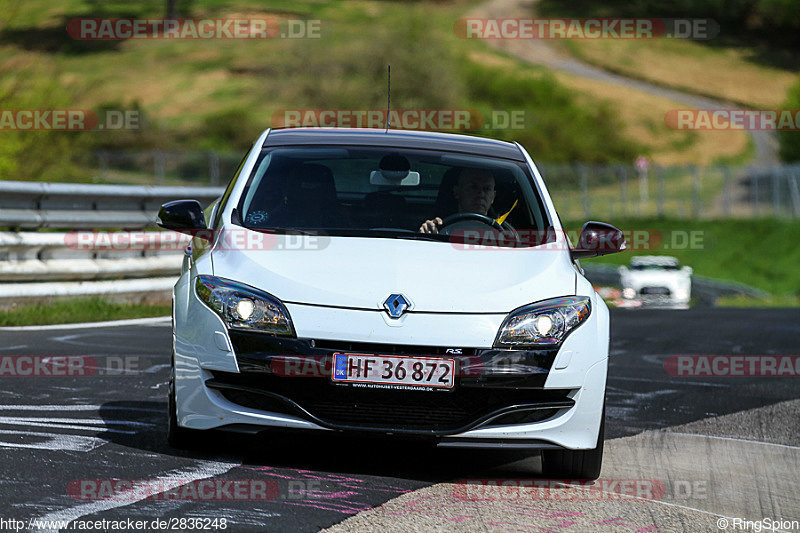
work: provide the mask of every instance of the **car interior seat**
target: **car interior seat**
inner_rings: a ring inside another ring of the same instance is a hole
[[[366,222],[370,227],[381,227],[404,228],[408,225],[406,221],[407,215],[407,204],[406,200],[403,196],[395,194],[389,191],[375,191],[365,195],[363,202],[363,215]]]

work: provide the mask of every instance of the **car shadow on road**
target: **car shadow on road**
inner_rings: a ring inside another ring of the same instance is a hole
[[[101,405],[99,412],[109,428],[123,421],[136,430],[128,432],[104,432],[97,436],[118,445],[153,453],[205,460],[223,460],[240,462],[244,465],[356,474],[368,476],[389,476],[428,482],[443,482],[475,477],[508,478],[522,478],[541,477],[541,465],[536,451],[436,448],[430,441],[396,436],[380,436],[368,434],[346,435],[334,432],[327,433],[277,430],[267,430],[256,435],[213,431],[201,435],[193,449],[181,450],[170,447],[167,442],[167,403],[150,401],[111,401]]]

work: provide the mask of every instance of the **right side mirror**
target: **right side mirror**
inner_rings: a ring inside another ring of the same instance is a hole
[[[570,251],[571,258],[574,260],[610,254],[620,252],[626,249],[626,242],[622,231],[614,226],[602,222],[590,221],[583,225],[580,235],[577,247]]]

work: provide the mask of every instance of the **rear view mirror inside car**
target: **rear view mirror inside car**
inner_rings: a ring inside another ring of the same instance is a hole
[[[397,171],[393,170],[389,171],[385,170],[380,170],[376,171],[372,171],[370,175],[370,185],[377,185],[400,186],[418,186],[420,182],[420,173],[413,171]]]

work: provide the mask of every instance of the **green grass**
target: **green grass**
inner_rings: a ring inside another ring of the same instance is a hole
[[[745,295],[737,295],[735,296],[725,296],[717,298],[716,302],[716,306],[723,307],[746,307],[751,308],[776,307],[780,308],[789,307],[800,307],[800,296],[771,296],[763,299],[750,297]]]
[[[800,2],[796,0],[723,2],[641,0],[636,2],[620,0],[543,0],[534,4],[539,16],[584,18],[588,17],[711,18],[720,24],[720,33],[714,38],[704,40],[674,39],[583,39],[554,41],[553,45],[582,61],[624,76],[671,88],[728,102],[730,106],[758,109],[779,108],[790,93],[800,71],[800,57],[797,53]],[[784,136],[785,140],[796,143],[796,136]],[[791,105],[783,104],[784,108],[793,109]]]
[[[641,219],[620,219],[605,220],[624,230],[650,230],[662,237],[662,244],[651,250],[639,249],[588,260],[587,263],[628,264],[633,255],[668,255],[677,257],[682,264],[692,267],[696,275],[743,283],[771,294],[776,305],[788,305],[800,299],[800,249],[797,245],[800,240],[800,222],[788,220],[686,220],[647,218]],[[678,247],[686,237],[694,235],[698,246],[694,249],[688,246]],[[580,228],[582,222],[578,221],[565,224],[569,228]],[[735,298],[730,303],[738,303]]]
[[[724,169],[718,167],[694,168],[690,166],[673,166],[660,170],[653,168],[648,173],[645,190],[647,195],[643,198],[638,174],[631,166],[624,169],[608,167],[601,172],[588,171],[588,204],[593,217],[624,219],[632,217],[656,217],[660,214],[666,216],[711,218],[723,215],[724,205],[719,199],[724,187],[725,179]],[[545,182],[559,212],[563,218],[573,220],[581,217],[584,209],[578,170],[572,167],[544,167]],[[695,170],[698,174],[695,183]]]
[[[42,303],[20,305],[0,311],[0,326],[18,326],[77,323],[163,316],[168,316],[171,312],[171,304],[125,303],[114,302],[101,298],[76,298]]]

